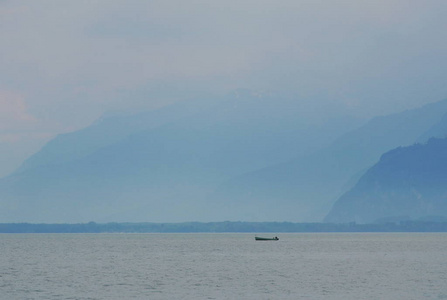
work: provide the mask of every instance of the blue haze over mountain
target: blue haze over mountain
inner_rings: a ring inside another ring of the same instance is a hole
[[[429,140],[433,136],[444,138],[442,124],[436,125],[447,111],[445,101],[422,108],[426,104],[447,96],[447,0],[417,1],[386,0],[364,1],[324,1],[294,0],[272,1],[129,1],[115,0],[75,1],[0,1],[0,37],[3,42],[0,50],[0,222],[19,221],[40,222],[117,221],[216,221],[231,220],[264,221],[321,221],[338,198],[353,187],[366,170],[377,162],[382,154],[395,148]]]
[[[184,102],[159,110],[132,116],[106,118],[85,129],[57,137],[24,163],[22,167],[0,182],[0,193],[2,201],[2,220],[8,222],[24,221],[41,222],[71,222],[95,220],[102,221],[158,221],[217,220],[234,219],[233,214],[225,215],[215,211],[216,201],[210,195],[218,185],[232,177],[290,159],[296,155],[309,153],[327,144],[338,135],[359,124],[359,120],[348,118],[329,119],[324,114],[317,120],[306,117],[306,108],[293,99],[272,95],[257,95],[244,91],[239,91],[220,99],[201,99]]]
[[[434,137],[435,138],[446,138],[447,136],[447,112],[439,122],[434,124],[431,128],[418,138],[416,142],[419,143],[425,143],[430,139]]]
[[[136,132],[154,129],[171,122],[177,121],[186,117],[207,109],[215,103],[212,100],[199,98],[193,100],[182,102],[153,111],[130,115],[106,117],[102,118],[87,128],[73,132],[59,135],[48,143],[38,152],[26,160],[16,172],[20,172],[40,166],[49,164],[51,165],[74,160],[84,157],[94,152],[103,147],[116,143],[130,135]]]
[[[1,221],[8,222],[151,221],[156,222],[240,220],[249,221],[321,221],[337,197],[347,190],[363,172],[377,161],[382,153],[399,146],[410,145],[436,127],[447,110],[447,101],[430,104],[421,108],[373,119],[359,128],[361,121],[344,116],[340,108],[339,118],[330,119],[322,113],[316,120],[306,117],[308,108],[290,98],[273,95],[254,94],[246,91],[238,91],[223,98],[190,100],[158,110],[131,116],[105,118],[82,130],[57,137],[24,163],[16,172],[0,181]]]
[[[420,108],[386,116],[374,118],[365,125],[342,136],[326,147],[309,155],[300,156],[292,160],[235,178],[220,187],[216,197],[221,199],[221,203],[233,203],[229,207],[237,206],[241,209],[234,213],[240,213],[239,218],[279,219],[283,218],[290,219],[296,218],[301,221],[309,221],[322,220],[329,211],[334,201],[352,186],[368,168],[378,161],[383,153],[399,146],[411,145],[424,136],[428,136],[433,130],[439,126],[438,122],[447,113],[447,99]],[[222,210],[229,206],[222,206]]]
[[[334,205],[332,209],[324,220],[328,222],[352,222],[365,223],[421,219],[426,220],[447,220],[447,139],[438,139],[432,138],[425,144],[417,144],[410,146],[397,148],[382,155],[380,161],[368,170],[354,187],[342,196]]]

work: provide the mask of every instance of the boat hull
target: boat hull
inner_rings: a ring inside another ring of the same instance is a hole
[[[272,238],[271,238],[255,237],[255,240],[258,241],[277,241],[280,239],[276,237]]]

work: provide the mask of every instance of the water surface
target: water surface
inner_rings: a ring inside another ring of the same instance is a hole
[[[254,241],[254,234],[0,234],[0,299],[7,299],[447,299],[447,233],[354,233],[313,234],[278,234],[280,241]]]

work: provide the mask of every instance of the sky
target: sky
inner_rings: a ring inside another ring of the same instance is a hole
[[[284,93],[323,109],[330,103],[344,107],[352,113],[367,117],[401,111],[447,98],[447,0],[376,0],[372,1],[312,0],[230,0],[220,1],[176,0],[152,1],[114,0],[40,1],[0,0],[0,176],[4,176],[19,166],[21,162],[58,134],[73,131],[87,126],[103,115],[119,112],[133,112],[152,109],[199,95],[221,95],[240,88]]]

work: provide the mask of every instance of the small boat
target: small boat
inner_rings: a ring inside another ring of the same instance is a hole
[[[267,241],[274,240],[272,241],[277,241],[280,239],[277,237],[270,238],[258,237],[256,235],[255,240],[258,241]]]

